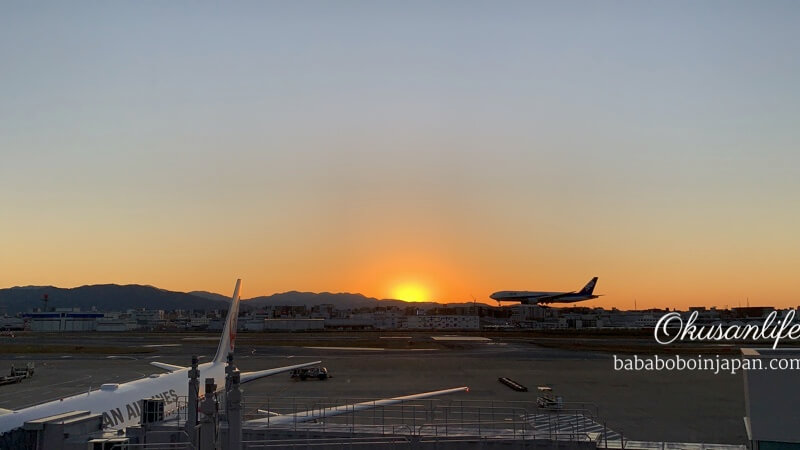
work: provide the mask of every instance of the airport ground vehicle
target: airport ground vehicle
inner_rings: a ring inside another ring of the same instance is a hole
[[[295,380],[295,381],[299,380],[304,381],[310,378],[315,378],[320,380],[324,380],[331,377],[328,372],[327,368],[323,367],[306,367],[292,370],[290,378]]]
[[[548,386],[538,386],[537,391],[538,389],[537,405],[541,408],[555,410],[563,408],[563,399],[561,396],[557,396],[552,392],[552,388]]]
[[[35,368],[33,363],[27,363],[25,367],[16,367],[12,364],[9,376],[0,377],[0,385],[12,384],[21,382],[24,379],[32,377],[34,373]]]

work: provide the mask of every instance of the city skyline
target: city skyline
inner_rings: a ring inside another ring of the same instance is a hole
[[[289,291],[354,292],[381,299],[401,295],[430,301],[484,301],[496,290],[578,290],[594,275],[601,298],[579,305],[630,308],[744,305],[796,306],[795,277],[800,265],[800,127],[800,59],[800,5],[794,2],[677,2],[657,3],[505,2],[502,7],[479,2],[379,4],[366,2],[242,3],[227,6],[178,2],[101,4],[85,2],[6,5],[0,19],[0,97],[0,286],[45,285],[68,287],[100,283],[145,284],[176,291],[206,290],[228,296],[233,280],[243,278],[245,297]]]

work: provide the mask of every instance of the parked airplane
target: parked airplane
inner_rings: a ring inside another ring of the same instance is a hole
[[[137,424],[141,413],[141,400],[145,398],[163,398],[165,402],[165,416],[175,413],[179,407],[179,398],[188,396],[188,367],[156,362],[151,362],[155,366],[171,372],[164,374],[154,374],[149,377],[121,384],[111,383],[101,385],[99,389],[22,409],[16,410],[0,410],[0,435],[22,426],[27,421],[77,410],[83,410],[103,414],[104,427],[118,429]],[[214,378],[217,386],[224,387],[226,359],[229,353],[233,353],[236,335],[241,280],[237,280],[234,292],[216,355],[212,361],[199,365],[199,380]],[[306,363],[259,371],[241,373],[241,382],[244,383],[268,376],[320,363],[320,360]]]
[[[524,304],[570,303],[598,298],[601,295],[594,295],[593,293],[598,277],[593,277],[580,291],[564,292],[519,291],[499,291],[490,295],[491,298],[499,302],[506,301],[515,301]]]

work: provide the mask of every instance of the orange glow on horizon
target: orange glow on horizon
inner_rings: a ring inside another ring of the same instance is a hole
[[[395,286],[392,291],[391,298],[411,302],[422,302],[431,301],[430,290],[418,283],[414,282],[404,282]]]

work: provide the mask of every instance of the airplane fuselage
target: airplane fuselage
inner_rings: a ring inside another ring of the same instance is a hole
[[[184,406],[188,391],[188,368],[168,373],[154,374],[148,377],[121,384],[105,384],[99,389],[48,402],[0,415],[0,434],[21,426],[27,421],[72,411],[81,410],[102,414],[104,428],[118,429],[138,424],[142,413],[141,402],[142,398],[163,398],[165,402],[165,416],[169,416],[177,412],[179,406]],[[218,391],[224,388],[225,372],[225,362],[211,362],[198,365],[201,383],[208,378],[214,378]]]
[[[598,295],[587,295],[558,292],[524,291],[499,291],[492,294],[490,298],[499,301],[509,301],[520,302],[524,304],[529,303],[533,304],[540,303],[569,303],[576,302],[598,298]]]

